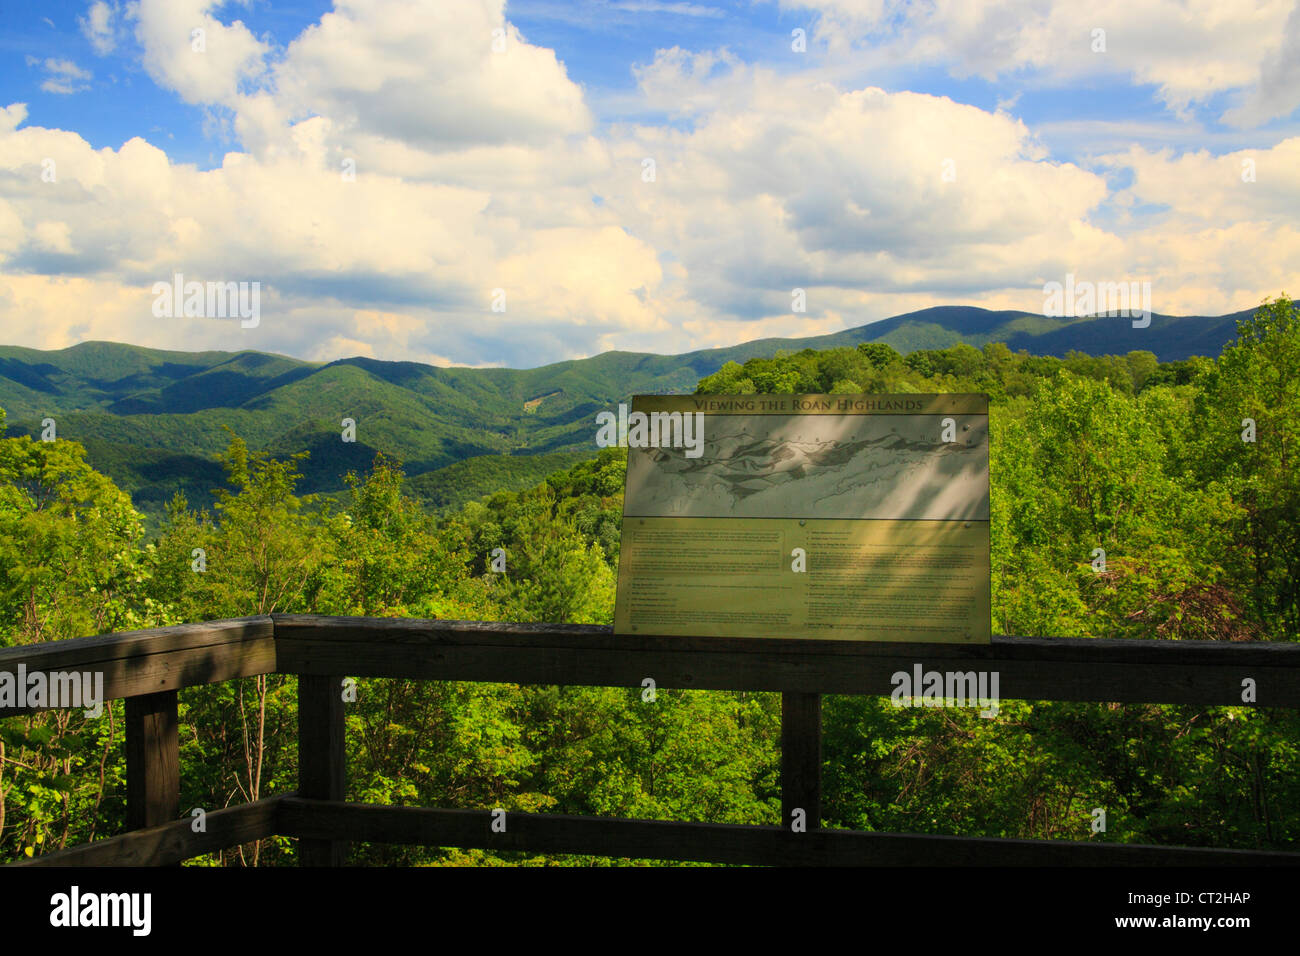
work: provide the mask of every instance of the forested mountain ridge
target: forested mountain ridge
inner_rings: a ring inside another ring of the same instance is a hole
[[[550,470],[595,454],[593,413],[636,394],[685,392],[726,364],[787,350],[824,349],[879,342],[902,352],[999,342],[1040,355],[1120,355],[1139,349],[1167,362],[1197,354],[1216,356],[1246,313],[1217,317],[1152,316],[1150,328],[1136,329],[1123,317],[1064,318],[964,307],[936,307],[824,336],[759,340],[732,347],[669,355],[616,351],[532,369],[452,368],[355,358],[320,364],[261,352],[170,352],[105,342],[89,342],[56,351],[0,346],[0,407],[7,409],[10,433],[40,435],[45,418],[55,418],[57,434],[83,443],[93,465],[131,493],[135,504],[156,520],[174,492],[206,504],[223,475],[215,461],[233,428],[252,448],[280,455],[311,451],[303,466],[303,490],[341,493],[346,472],[364,468],[378,451],[403,461],[412,489],[430,508],[445,509],[498,489],[524,487]],[[357,422],[355,443],[339,441],[344,417]]]

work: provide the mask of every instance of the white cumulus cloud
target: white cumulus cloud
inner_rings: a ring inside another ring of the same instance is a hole
[[[1150,278],[1157,311],[1232,312],[1286,288],[1300,254],[1300,139],[1223,153],[1109,147],[1088,165],[1055,158],[1023,120],[941,96],[826,81],[821,73],[777,71],[722,50],[665,49],[634,73],[643,116],[670,112],[674,121],[600,126],[555,51],[534,44],[506,19],[504,0],[405,3],[345,0],[279,51],[211,2],[142,0],[130,13],[149,73],[179,96],[227,115],[240,145],[207,171],[179,161],[143,137],[98,150],[76,132],[29,124],[23,103],[0,108],[0,310],[9,342],[51,348],[92,337],[180,349],[253,348],[324,360],[352,354],[474,364],[530,365],[617,348],[680,351],[759,337],[815,334],[930,305],[958,303],[1039,310],[1043,283],[1071,273],[1098,281]],[[151,285],[178,272],[195,281],[260,282],[262,319],[255,330],[215,319],[153,317]],[[937,45],[979,30],[978,10],[954,25],[892,19],[890,2],[824,8],[882,31],[932,30]],[[1047,64],[1030,39],[1048,18],[1008,33],[1011,56]],[[74,62],[35,61],[52,75],[84,83]],[[807,313],[790,311],[795,288],[807,295]],[[205,52],[192,50],[191,29],[205,28]],[[972,45],[963,68],[983,69]],[[501,289],[506,310],[491,308]]]
[[[102,56],[112,52],[116,46],[114,20],[117,12],[116,8],[103,0],[95,0],[90,4],[84,17],[78,17],[78,24],[83,35],[90,43],[95,52]]]

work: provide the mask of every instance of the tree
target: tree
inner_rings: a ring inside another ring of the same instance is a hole
[[[157,551],[170,565],[158,580],[180,586],[178,592],[162,596],[176,605],[186,620],[206,620],[311,610],[322,585],[320,571],[333,563],[329,537],[320,530],[331,519],[327,511],[314,509],[315,499],[296,497],[297,463],[305,452],[280,462],[261,452],[250,452],[244,440],[233,434],[223,458],[230,487],[215,490],[217,522],[187,511],[183,499],[174,501]],[[266,790],[268,767],[280,776],[275,785],[288,788],[293,780],[287,745],[293,734],[295,697],[292,684],[283,674],[262,676],[193,688],[182,695],[182,722],[190,732],[182,746],[187,757],[208,768],[206,779],[187,788],[198,806],[226,806],[237,797],[248,803],[260,799]],[[238,859],[257,866],[263,849],[261,842],[237,849]],[[190,556],[197,547],[205,551],[204,570],[195,569]]]
[[[880,369],[902,360],[902,356],[888,344],[881,342],[864,343],[857,345],[857,350],[864,355],[874,368]]]
[[[0,439],[0,646],[26,645],[159,624],[155,608],[142,594],[141,520],[127,495],[86,463],[84,447],[68,440],[36,441],[25,437]],[[53,710],[0,721],[0,844],[11,856],[89,839],[98,829],[113,827],[112,793],[122,771],[120,750],[116,747],[118,717],[111,706],[98,718],[87,718],[80,710]],[[0,409],[0,434],[6,418]]]
[[[1271,635],[1280,639],[1300,635],[1300,483],[1295,476],[1300,457],[1300,307],[1284,294],[1264,304],[1254,316],[1238,324],[1238,338],[1225,349],[1218,362],[1201,376],[1187,467],[1205,488],[1223,487],[1238,508],[1228,524],[1243,560],[1250,606]]]

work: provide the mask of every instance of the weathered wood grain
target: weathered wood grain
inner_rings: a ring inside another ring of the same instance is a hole
[[[682,649],[712,652],[759,651],[785,652],[797,656],[807,649],[853,656],[895,656],[899,649],[921,646],[954,659],[978,660],[991,656],[1006,657],[1103,660],[1108,658],[1124,662],[1159,662],[1177,659],[1185,663],[1220,661],[1225,654],[1236,660],[1265,665],[1291,659],[1300,649],[1296,642],[1246,642],[1184,641],[994,636],[991,645],[917,644],[834,640],[698,637],[639,635],[614,635],[611,626],[597,625],[273,614],[277,638],[308,638],[349,642],[381,635],[385,641],[425,643],[432,638],[444,643],[497,644],[514,645],[526,640],[576,647],[601,647],[613,636],[623,648],[643,650],[674,646]]]
[[[31,672],[103,672],[105,700],[132,697],[232,679],[276,672],[276,657],[273,620],[264,616],[57,641],[0,649],[0,670],[15,673],[20,662]],[[28,707],[0,710],[0,717],[29,712]]]
[[[566,853],[646,859],[780,866],[969,866],[1231,866],[1300,865],[1300,854],[1081,842],[910,835],[822,829],[799,834],[778,827],[671,822],[524,813],[508,813],[505,833],[491,832],[491,810],[453,810],[328,803],[286,796],[281,804],[279,828],[283,835],[320,839],[342,832],[360,841],[547,853]]]
[[[340,677],[304,674],[298,677],[298,715],[299,795],[319,800],[341,802],[346,798],[345,719]],[[343,839],[301,839],[299,846],[299,863],[308,866],[339,866],[346,862],[348,844]],[[341,831],[332,837],[342,836],[347,831]]]
[[[299,673],[345,673],[362,676],[520,683],[637,686],[648,676],[660,687],[878,695],[894,692],[893,674],[921,665],[923,670],[998,672],[1001,699],[1242,705],[1242,680],[1256,681],[1258,706],[1300,707],[1300,644],[1138,641],[1087,639],[1000,638],[980,647],[940,645],[717,639],[612,635],[611,629],[589,626],[275,616],[279,667]]]
[[[126,699],[125,718],[127,781],[126,825],[132,831],[161,825],[175,820],[179,812],[180,782],[177,691],[168,691]]]
[[[821,725],[822,710],[820,694],[783,693],[781,716],[781,752],[782,826],[788,828],[792,825],[794,810],[804,810],[804,822],[807,829],[820,827],[821,815],[822,730]]]
[[[274,835],[276,831],[276,816],[281,796],[207,813],[205,833],[193,833],[193,821],[187,818],[100,840],[11,864],[15,866],[66,867],[111,866],[163,866]]]

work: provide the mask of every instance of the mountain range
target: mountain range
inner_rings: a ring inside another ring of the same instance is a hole
[[[155,519],[176,490],[205,507],[225,476],[215,456],[228,444],[230,428],[254,447],[281,456],[307,450],[300,491],[336,493],[347,471],[365,472],[378,450],[402,460],[408,476],[408,490],[439,511],[496,490],[524,487],[595,452],[594,413],[638,394],[688,392],[725,363],[792,350],[885,342],[900,351],[999,341],[1035,354],[1063,356],[1072,349],[1097,356],[1146,349],[1165,362],[1197,355],[1217,356],[1252,310],[1217,317],[1153,315],[1149,328],[1136,329],[1123,317],[1050,318],[1030,313],[951,306],[920,310],[825,336],[759,339],[735,346],[668,355],[614,351],[530,369],[444,367],[357,357],[323,363],[252,351],[171,352],[109,342],[87,342],[55,351],[0,345],[0,407],[7,412],[9,433],[39,436],[44,418],[55,418],[58,437],[84,443],[90,462],[132,493],[136,506]],[[356,422],[356,442],[340,440],[345,417]]]

